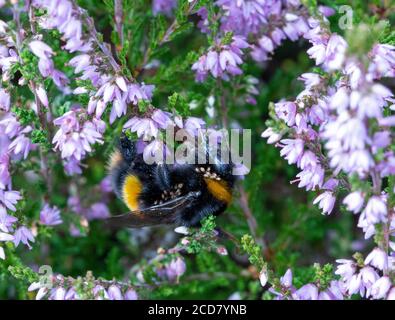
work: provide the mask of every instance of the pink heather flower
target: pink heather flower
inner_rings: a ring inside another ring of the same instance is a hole
[[[293,102],[280,102],[275,104],[275,110],[277,115],[280,119],[284,120],[287,125],[289,126],[293,126],[295,122],[295,119],[297,107],[295,103]]]
[[[341,282],[340,281],[332,280],[330,283],[330,285],[326,290],[319,293],[318,300],[342,300],[344,299],[343,286]]]
[[[170,118],[169,114],[160,110],[156,110],[152,115],[151,118],[144,118],[134,117],[125,123],[124,129],[129,129],[133,132],[136,132],[139,137],[146,141],[152,138],[156,138],[160,129],[165,129],[169,126],[174,125],[173,121]]]
[[[231,44],[227,45],[220,45],[220,49],[214,48],[210,49],[207,54],[200,57],[198,61],[193,64],[192,70],[196,71],[196,80],[200,82],[205,80],[209,72],[215,78],[221,78],[224,80],[228,80],[230,75],[240,75],[243,71],[238,66],[243,63],[241,57],[243,54],[242,50],[249,47],[248,43],[240,36],[233,36]]]
[[[10,210],[15,211],[16,211],[16,209],[15,205],[18,201],[18,200],[22,199],[19,192],[17,191],[4,191],[0,189],[0,204],[2,204]]]
[[[40,223],[44,225],[51,226],[58,225],[62,223],[63,222],[60,215],[60,210],[55,206],[51,208],[48,204],[45,204],[43,208],[40,213]]]
[[[381,197],[377,196],[372,196],[369,200],[366,207],[363,212],[363,215],[369,223],[373,224],[381,222],[385,222],[387,218],[387,209],[386,204],[382,199]]]
[[[387,296],[387,300],[395,300],[395,287],[392,287],[389,291]]]
[[[93,289],[93,293],[96,300],[100,300],[105,299],[107,300],[110,299],[107,291],[104,287],[100,285],[96,285]],[[117,291],[116,288],[115,291]]]
[[[78,160],[73,157],[75,156],[73,156],[64,161],[64,168],[67,175],[71,176],[73,175],[77,175],[82,173],[81,162]]]
[[[316,198],[313,202],[313,204],[315,204],[319,203],[319,207],[321,210],[322,208],[323,214],[329,214],[332,212],[336,199],[332,192],[329,191],[325,191]]]
[[[92,151],[91,145],[98,143],[103,143],[102,134],[97,131],[97,127],[93,122],[89,121],[82,123],[80,123],[77,117],[77,111],[70,111],[58,118],[54,120],[54,124],[61,127],[56,133],[53,139],[53,143],[55,144],[55,149],[60,149],[62,158],[74,158],[79,161],[88,153]]]
[[[40,59],[38,65],[39,70],[43,77],[47,77],[51,75],[54,71],[54,65],[52,60],[48,59]]]
[[[0,189],[4,189],[3,190],[8,186],[10,185],[11,179],[10,181],[9,162],[9,157],[7,154],[1,155],[0,153]]]
[[[7,233],[12,231],[14,223],[19,220],[15,217],[7,214],[7,213],[6,209],[2,206],[0,206],[0,231]]]
[[[343,259],[339,259],[335,261],[339,264],[335,272],[335,274],[340,275],[343,281],[349,281],[353,275],[354,275],[357,270],[356,264],[353,260]]]
[[[29,250],[30,249],[32,248],[29,243],[29,241],[32,242],[34,242],[34,237],[32,233],[29,229],[24,226],[20,226],[15,232],[14,236],[14,240],[13,240],[16,247],[18,246],[20,242],[28,246]]]
[[[136,291],[131,288],[127,290],[124,296],[124,300],[138,300],[138,296],[136,292]]]
[[[21,126],[15,116],[10,113],[8,113],[3,117],[1,118],[0,123],[0,127],[2,135],[6,134],[8,138],[11,139],[17,135],[20,131],[21,130]]]
[[[33,148],[33,144],[32,144],[30,139],[25,136],[25,134],[30,132],[32,129],[29,125],[29,127],[24,128],[14,140],[10,143],[9,147],[9,151],[13,152],[16,155],[20,154],[23,155],[23,158],[26,159],[29,153]]]
[[[280,278],[280,281],[281,285],[287,288],[290,288],[292,285],[293,278],[291,269],[288,269],[284,275],[284,276]]]
[[[304,148],[304,144],[303,140],[299,139],[284,139],[280,141],[282,144],[282,149],[280,153],[281,156],[288,160],[288,163],[291,164],[297,163],[299,161],[303,154]]]
[[[65,295],[64,300],[78,300],[79,298],[78,294],[77,293],[73,287],[68,289]]]
[[[178,258],[172,260],[168,266],[166,266],[166,274],[167,278],[171,281],[173,281],[178,278],[185,273],[186,269],[186,265],[183,259],[179,257],[176,257]]]
[[[318,187],[319,188],[321,188],[323,184],[324,180],[324,169],[320,166],[318,165],[314,167],[306,169],[297,174],[297,178],[294,182],[299,181],[298,187],[301,188],[306,188],[307,191],[314,190]]]
[[[143,158],[146,163],[151,163],[155,162],[158,163],[162,163],[166,160],[165,159],[169,158],[171,154],[169,149],[165,143],[161,140],[157,139],[155,139],[147,145],[144,149],[143,154]]]
[[[317,300],[319,292],[317,286],[313,284],[307,284],[303,286],[294,293],[294,296],[299,300]]]
[[[65,300],[66,290],[62,287],[58,287],[54,289],[50,297],[51,300]]]
[[[45,89],[41,86],[40,85],[37,89],[36,87],[36,93],[41,103],[46,107],[48,107],[49,104],[47,94]]]
[[[35,55],[41,59],[48,59],[53,55],[53,51],[52,50],[48,45],[41,41],[36,40],[29,42],[29,47],[33,53]]]
[[[356,191],[351,193],[344,198],[343,203],[344,204],[347,206],[347,210],[356,213],[360,212],[363,206],[364,202],[364,198],[361,191]]]
[[[386,77],[395,77],[395,46],[387,44],[376,44],[373,48],[370,54],[372,58],[373,62],[369,67],[369,73],[374,75],[375,78]]]
[[[365,264],[369,264],[378,269],[383,270],[388,263],[388,257],[386,253],[381,249],[376,247],[366,258],[364,262]]]
[[[108,296],[110,300],[123,300],[123,297],[121,291],[119,287],[115,285],[111,285],[108,289]]]
[[[267,284],[268,278],[268,276],[266,270],[262,270],[260,273],[259,278],[261,286],[263,287]]]
[[[0,110],[2,110],[8,112],[10,107],[10,96],[8,92],[2,88],[0,88]]]
[[[261,137],[264,138],[268,138],[267,142],[268,144],[272,144],[277,142],[281,140],[282,136],[281,134],[274,132],[272,128],[268,127],[263,133],[262,131]]]
[[[372,298],[377,299],[381,299],[385,298],[391,287],[391,281],[387,276],[383,276],[374,283],[371,289],[371,294]]]
[[[370,266],[366,266],[361,269],[360,272],[362,284],[366,290],[366,296],[368,297],[370,294],[370,290],[373,284],[378,280],[379,276],[375,270],[371,267]],[[361,295],[364,296],[363,292]]]
[[[4,232],[0,232],[0,242],[10,241],[14,241],[14,236]]]

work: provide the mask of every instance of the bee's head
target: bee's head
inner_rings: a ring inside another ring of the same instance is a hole
[[[134,142],[129,139],[125,133],[123,133],[119,140],[118,144],[118,148],[124,160],[129,163],[132,161],[135,156],[136,152],[136,147]]]

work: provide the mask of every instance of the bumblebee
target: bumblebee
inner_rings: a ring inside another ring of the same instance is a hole
[[[232,191],[235,181],[232,171],[232,164],[224,164],[218,161],[214,164],[209,163],[199,164],[147,164],[144,160],[142,153],[137,152],[137,143],[129,139],[124,135],[120,140],[116,149],[110,158],[109,169],[112,180],[113,188],[118,198],[124,202],[130,211],[129,213],[109,218],[111,224],[126,227],[137,227],[162,224],[172,224],[189,227],[198,226],[203,218],[211,214],[218,215],[224,211],[232,200]]]

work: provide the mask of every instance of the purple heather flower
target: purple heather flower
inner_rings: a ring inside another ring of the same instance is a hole
[[[381,270],[384,270],[385,267],[388,263],[388,257],[386,253],[381,249],[376,247],[366,258],[364,262],[365,264],[369,264],[374,267]]]
[[[19,192],[17,191],[5,191],[0,189],[0,204],[2,204],[10,210],[15,211],[16,211],[16,209],[15,205],[18,201],[18,200],[22,199]]]
[[[57,225],[62,223],[63,222],[60,215],[60,210],[55,206],[51,208],[48,204],[45,204],[43,208],[40,213],[40,223],[44,225],[51,226]]]
[[[1,155],[0,153],[0,189],[4,189],[3,190],[8,186],[10,185],[11,179],[10,181],[9,162],[9,157],[7,154]]]
[[[294,293],[294,295],[297,299],[302,300],[317,300],[319,294],[318,289],[316,285],[310,283],[303,286]]]
[[[8,112],[10,107],[10,96],[8,92],[2,88],[0,88],[0,110],[2,110]]]
[[[373,62],[369,67],[369,73],[374,75],[374,78],[387,77],[395,77],[395,46],[387,44],[376,44],[373,48],[370,54],[372,58]]]
[[[262,138],[268,138],[267,142],[268,144],[272,144],[277,142],[281,140],[282,136],[281,134],[274,132],[272,128],[267,128],[261,135]]]
[[[0,206],[0,231],[7,233],[12,231],[14,223],[19,220],[15,217],[7,214],[7,213],[6,209],[2,206]]]
[[[360,191],[356,191],[349,194],[344,198],[343,203],[344,204],[347,206],[347,210],[354,212],[352,213],[356,213],[360,212],[363,206],[364,202],[364,198],[361,192]]]
[[[124,300],[138,300],[138,296],[136,291],[134,289],[130,288],[131,289],[128,289],[124,295]]]
[[[370,291],[372,286],[377,280],[379,277],[379,276],[375,270],[371,267],[369,266],[365,266],[367,267],[363,267],[360,271],[361,279],[361,285],[363,285],[366,290],[366,294],[367,298],[370,294]],[[361,296],[364,296],[364,292],[362,292]]]
[[[380,299],[385,298],[391,287],[391,281],[388,276],[384,276],[379,279],[372,285],[371,292],[370,291],[372,298],[376,299]]]
[[[34,145],[32,144],[30,139],[25,136],[25,134],[30,132],[32,129],[31,127],[27,127],[20,131],[20,132],[18,136],[13,140],[9,146],[9,151],[11,151],[16,155],[20,154],[23,155],[23,158],[26,159],[29,153],[33,148]]]
[[[332,280],[329,287],[324,291],[320,292],[318,296],[318,300],[343,300],[344,298],[343,288],[341,283],[340,281]]]
[[[34,242],[34,237],[32,233],[29,229],[24,226],[20,226],[15,232],[14,236],[14,240],[13,240],[16,247],[18,246],[20,242],[28,246],[29,249],[33,248],[30,245],[29,241],[32,242]]]
[[[20,124],[14,115],[10,113],[6,113],[5,117],[0,118],[0,128],[2,132],[2,136],[5,135],[10,139],[11,139],[16,136],[17,136],[21,129],[21,125]],[[1,149],[0,152],[2,151]]]
[[[93,289],[93,294],[96,300],[109,299],[109,295],[107,291],[104,287],[100,285],[96,285]]]
[[[65,300],[66,290],[62,287],[58,287],[53,289],[49,299],[54,300]]]
[[[260,283],[262,287],[265,287],[266,283],[267,285],[268,277],[267,272],[266,270],[262,270],[260,273],[259,277]]]
[[[287,125],[292,127],[295,123],[295,119],[297,107],[295,103],[291,102],[280,102],[275,104],[275,110],[277,115],[280,119],[284,120]]]
[[[282,286],[284,286],[286,288],[290,288],[292,285],[293,278],[292,271],[291,269],[288,269],[284,275],[284,276],[280,278],[280,282]]]
[[[152,5],[152,11],[154,15],[156,15],[160,13],[162,13],[167,16],[172,16],[173,12],[173,11],[177,6],[177,0],[153,0]]]
[[[54,120],[54,124],[61,127],[56,133],[53,139],[53,143],[55,144],[55,149],[60,149],[62,158],[69,158],[73,157],[79,161],[88,153],[92,151],[91,145],[97,143],[103,143],[102,134],[96,130],[98,129],[93,122],[89,121],[80,124],[77,116],[77,112],[83,112],[78,110],[76,111],[70,111],[58,118]]]
[[[348,282],[355,273],[357,269],[356,264],[353,260],[343,259],[339,259],[335,261],[339,264],[335,272],[335,274],[340,275],[342,279],[343,280]]]
[[[361,216],[363,216],[368,222],[369,223],[373,224],[381,222],[385,222],[387,218],[387,209],[386,204],[381,197],[377,196],[374,196],[369,199],[365,209],[364,210]]]
[[[72,287],[68,289],[64,297],[64,300],[78,300],[79,298],[78,294],[74,288]]]
[[[106,176],[100,183],[100,188],[102,192],[107,193],[111,193],[113,190],[112,184],[112,180],[111,176]]]
[[[29,43],[29,47],[33,53],[35,55],[41,59],[49,59],[53,55],[53,51],[48,45],[41,41],[37,40],[34,40]]]
[[[101,202],[99,202],[92,204],[92,205],[89,209],[86,216],[89,219],[104,219],[109,217],[110,215],[109,209],[108,208],[106,204]]]
[[[108,289],[108,295],[110,300],[123,300],[123,296],[119,287],[115,285],[111,285]]]
[[[166,266],[166,274],[167,278],[171,281],[173,281],[178,278],[185,273],[186,269],[186,265],[184,261],[181,257],[177,257],[177,258],[172,260],[168,266]]]
[[[48,59],[40,59],[38,65],[39,70],[43,77],[47,77],[51,75],[54,71],[54,65],[52,60]]]
[[[311,190],[315,190],[317,187],[320,188],[322,187],[324,180],[324,170],[321,166],[317,165],[316,167],[306,169],[297,174],[295,182],[299,181],[298,186],[300,188],[306,188],[307,191]]]
[[[36,88],[36,93],[41,103],[46,107],[48,107],[49,104],[47,94],[43,86],[38,86],[40,87]]]
[[[4,232],[0,232],[0,242],[9,241],[14,241],[14,236]]]
[[[65,173],[70,176],[82,174],[81,162],[78,160],[73,156],[64,161],[64,165]]]
[[[395,287],[392,287],[389,291],[387,296],[387,300],[395,300]]]
[[[284,139],[280,141],[282,145],[282,149],[280,153],[281,156],[285,158],[288,162],[289,164],[293,164],[298,162],[302,156],[303,154],[304,148],[304,144],[303,140],[299,139]]]
[[[332,212],[336,199],[332,192],[328,191],[325,191],[316,198],[313,202],[313,204],[315,204],[319,203],[319,208],[322,209],[323,214],[329,214]]]
[[[152,138],[156,138],[160,129],[165,129],[169,126],[174,124],[170,118],[168,113],[158,110],[156,110],[151,116],[151,118],[144,118],[134,117],[125,123],[124,129],[130,129],[131,132],[136,132],[139,137],[146,141]]]
[[[230,75],[239,75],[243,72],[238,66],[243,63],[241,57],[243,53],[242,49],[248,48],[249,44],[240,36],[233,36],[232,41],[229,45],[221,45],[219,49],[215,48],[211,48],[206,55],[201,56],[198,61],[193,64],[192,70],[196,71],[196,80],[200,82],[205,80],[209,72],[215,78],[221,78],[224,80],[228,80]]]

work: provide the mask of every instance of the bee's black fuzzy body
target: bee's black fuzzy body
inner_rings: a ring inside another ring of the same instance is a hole
[[[175,224],[186,226],[198,226],[201,220],[210,214],[217,215],[223,212],[231,201],[234,182],[231,164],[204,164],[200,165],[180,164],[146,164],[141,153],[137,153],[136,144],[124,136],[120,140],[118,148],[112,156],[109,167],[115,192],[120,199],[124,201],[131,211],[137,211],[159,205],[165,205],[168,201],[185,196],[192,192],[198,192],[198,196],[191,200],[184,206],[177,208]]]

